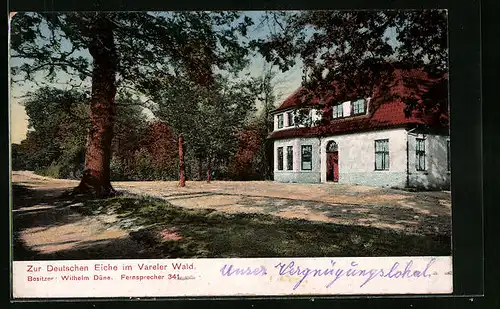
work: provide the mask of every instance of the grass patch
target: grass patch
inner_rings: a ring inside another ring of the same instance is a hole
[[[49,177],[57,179],[60,178],[61,174],[61,166],[59,165],[53,164],[49,166],[48,167],[42,168],[36,171],[36,174],[43,176]]]
[[[172,206],[168,202],[148,197],[119,196],[112,198],[88,201],[84,204],[91,214],[111,209],[120,215],[121,219],[136,219],[138,224],[154,226],[153,231],[165,229],[174,230],[181,236],[180,240],[159,241],[155,244],[163,257],[176,258],[202,257],[207,258],[250,257],[284,257],[289,256],[302,257],[369,256],[406,256],[429,255],[451,255],[451,238],[445,235],[409,235],[376,228],[316,222],[296,219],[287,219],[265,214],[229,214],[217,212],[211,209],[193,210]]]

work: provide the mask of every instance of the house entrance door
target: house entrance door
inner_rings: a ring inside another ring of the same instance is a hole
[[[338,151],[334,151],[336,152],[327,152],[327,181],[339,182],[338,181],[339,177],[338,160]]]

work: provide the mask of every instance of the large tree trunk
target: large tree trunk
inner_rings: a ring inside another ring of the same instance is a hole
[[[110,180],[111,141],[112,141],[115,110],[117,55],[114,39],[112,24],[102,15],[97,17],[90,29],[93,34],[93,39],[88,50],[93,57],[92,90],[90,112],[90,126],[85,156],[85,167],[82,179],[79,185],[75,190],[78,193],[90,193],[96,196],[106,196],[114,193]]]
[[[182,135],[179,135],[179,161],[180,177],[179,186],[184,187],[185,185],[185,167],[183,149],[183,139]]]

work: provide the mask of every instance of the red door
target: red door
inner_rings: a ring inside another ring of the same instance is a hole
[[[327,155],[327,181],[339,182],[338,181],[339,174],[338,165],[338,152],[328,152]]]

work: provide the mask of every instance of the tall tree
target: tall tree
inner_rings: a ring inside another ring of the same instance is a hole
[[[187,151],[193,154],[199,161],[206,160],[208,170],[214,166],[215,160],[219,163],[226,160],[232,153],[237,143],[236,133],[244,126],[246,120],[255,107],[255,95],[252,81],[248,80],[238,81],[232,81],[217,74],[211,87],[205,88],[181,78],[175,83],[166,84],[152,96],[157,104],[157,108],[154,112],[156,116],[168,124],[178,136],[183,137]],[[210,180],[211,171],[207,171],[207,180]]]
[[[274,130],[274,122],[271,113],[276,107],[277,96],[276,91],[277,82],[276,79],[277,74],[274,70],[273,66],[267,64],[264,68],[262,75],[255,79],[258,86],[256,89],[258,99],[262,105],[262,109],[261,114],[257,117],[256,122],[247,133],[254,132],[260,137],[260,144],[263,146],[258,148],[255,154],[257,168],[263,178],[267,179],[271,178],[272,168],[272,143],[267,138],[268,134]]]
[[[199,126],[196,124],[198,112],[198,108],[201,98],[201,88],[193,82],[178,76],[175,81],[171,80],[164,82],[162,87],[148,94],[152,97],[156,104],[154,111],[155,116],[168,125],[172,129],[178,140],[179,170],[179,186],[185,186],[185,173],[184,150],[185,145],[184,138],[188,138],[187,146],[196,153],[200,160],[203,152],[204,152],[202,139],[198,131]]]
[[[85,151],[85,141],[89,123],[88,115],[90,99],[88,93],[76,90],[66,90],[50,87],[43,87],[27,94],[26,100],[22,101],[29,119],[27,138],[20,144],[28,168],[40,171],[52,165],[64,170],[53,176],[63,177],[74,177],[78,174],[79,165]]]
[[[210,166],[219,168],[228,164],[228,158],[234,155],[238,140],[237,134],[245,125],[250,116],[255,110],[255,106],[256,96],[253,91],[255,85],[252,80],[235,81],[231,81],[226,77],[217,77],[215,85],[208,96],[209,100],[204,100],[200,106],[200,130],[205,141],[207,164],[207,181],[209,181],[211,176]]]
[[[82,176],[86,144],[90,121],[89,117],[90,97],[88,92],[77,89],[66,90],[53,87],[43,87],[27,94],[25,100],[21,101],[25,108],[29,120],[28,125],[29,132],[26,138],[17,149],[21,151],[28,168],[37,171],[43,171],[51,166],[59,172],[51,176],[78,178]],[[114,126],[115,135],[112,148],[112,154],[120,163],[120,167],[125,168],[133,158],[134,152],[141,146],[140,142],[146,134],[147,122],[143,109],[141,101],[125,91],[119,91],[116,100],[116,118]]]
[[[267,132],[271,132],[273,129],[273,121],[270,112],[276,108],[276,103],[277,95],[275,90],[276,86],[276,79],[277,73],[272,65],[266,64],[263,69],[261,75],[253,79],[256,86],[255,90],[257,97],[262,106],[262,111],[259,117],[263,124]]]
[[[17,59],[11,73],[19,80],[36,80],[36,72],[43,71],[49,81],[55,79],[61,71],[81,79],[91,79],[90,127],[85,157],[85,170],[77,192],[92,193],[99,196],[108,195],[114,191],[110,183],[110,163],[115,111],[115,95],[119,84],[132,85],[141,91],[157,87],[160,79],[166,79],[173,74],[173,67],[181,71],[195,83],[208,86],[213,82],[213,69],[236,69],[245,64],[246,50],[237,35],[246,35],[246,29],[253,21],[247,17],[241,18],[237,12],[226,12],[130,13],[49,13],[25,13],[15,15],[12,22],[11,40],[12,58]],[[85,51],[90,54],[90,59],[81,54]]]
[[[411,74],[404,74],[401,79],[413,90],[402,98],[407,105],[406,114],[411,114],[415,109],[430,113],[447,112],[447,73],[448,67],[447,24],[447,14],[445,10],[430,10],[412,11],[403,10],[399,11],[318,11],[296,12],[270,12],[264,17],[273,22],[280,31],[271,33],[268,38],[254,41],[253,45],[263,54],[267,61],[279,66],[283,70],[288,70],[299,57],[304,65],[303,83],[305,88],[302,93],[305,101],[310,100],[312,95],[335,96],[338,100],[349,99],[353,97],[371,97],[376,89],[388,90],[397,77],[396,70],[423,70],[427,77]],[[429,79],[435,80],[430,86]]]
[[[114,137],[113,137],[111,153],[114,170],[112,170],[112,176],[120,178],[128,178],[134,170],[133,166],[136,152],[142,146],[141,142],[146,135],[149,136],[147,130],[148,122],[144,113],[144,105],[141,100],[127,89],[119,89],[116,98],[116,112],[113,131]]]

